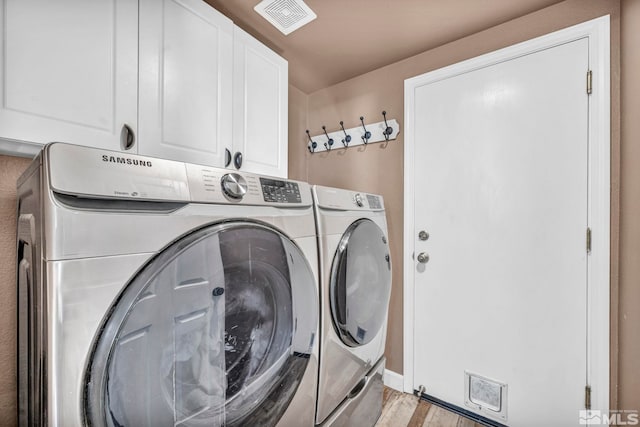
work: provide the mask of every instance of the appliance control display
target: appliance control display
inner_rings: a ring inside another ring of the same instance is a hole
[[[285,181],[262,178],[260,178],[264,201],[267,202],[290,203],[301,203],[301,197],[298,183]]]
[[[382,208],[379,197],[371,195],[367,195],[367,200],[370,208],[373,209],[380,209]]]

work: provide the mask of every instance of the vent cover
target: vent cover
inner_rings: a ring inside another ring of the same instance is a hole
[[[317,15],[301,0],[264,0],[255,6],[254,10],[262,16],[284,34],[287,35],[306,24],[317,18]]]

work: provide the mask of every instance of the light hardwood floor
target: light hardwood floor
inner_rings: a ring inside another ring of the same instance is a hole
[[[437,406],[420,399],[413,395],[399,392],[395,390],[385,387],[384,391],[382,415],[375,427],[482,427],[482,425]]]

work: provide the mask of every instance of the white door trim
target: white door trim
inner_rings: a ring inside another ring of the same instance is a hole
[[[413,133],[415,128],[412,117],[414,109],[414,93],[418,87],[586,37],[589,41],[589,65],[593,73],[592,92],[589,98],[589,122],[588,137],[589,141],[588,224],[592,231],[592,249],[588,259],[587,332],[587,378],[592,390],[592,408],[608,412],[609,406],[609,378],[610,272],[610,20],[608,15],[540,37],[405,80],[404,202],[404,290],[403,304],[404,308],[404,370],[403,375],[405,392],[414,392],[414,271],[413,248],[415,239],[414,232],[414,197],[415,185],[414,148],[415,142]]]

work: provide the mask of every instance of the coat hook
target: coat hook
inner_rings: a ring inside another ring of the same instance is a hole
[[[361,137],[364,143],[364,144],[368,144],[368,141],[371,137],[371,132],[367,131],[366,128],[364,124],[364,117],[362,116],[361,115],[360,119],[362,126],[364,130],[365,131],[363,136]]]
[[[323,125],[322,128],[327,138],[327,142],[324,143],[324,145],[327,150],[331,150],[332,145],[334,144],[334,140],[328,136],[325,125],[324,127]]]
[[[383,132],[383,136],[384,136],[386,141],[389,141],[389,138],[393,132],[393,128],[389,126],[388,126],[386,118],[386,110],[385,112],[383,109],[382,114],[384,118],[385,125],[385,129]]]
[[[344,134],[345,134],[345,138],[341,140],[344,146],[347,147],[349,144],[351,140],[351,136],[347,134],[344,128],[343,121],[340,121],[340,124]]]
[[[307,128],[306,132],[308,136],[309,141],[311,144],[308,148],[311,153],[314,153],[316,148],[317,148],[317,143],[311,139],[310,134],[308,129]]]

